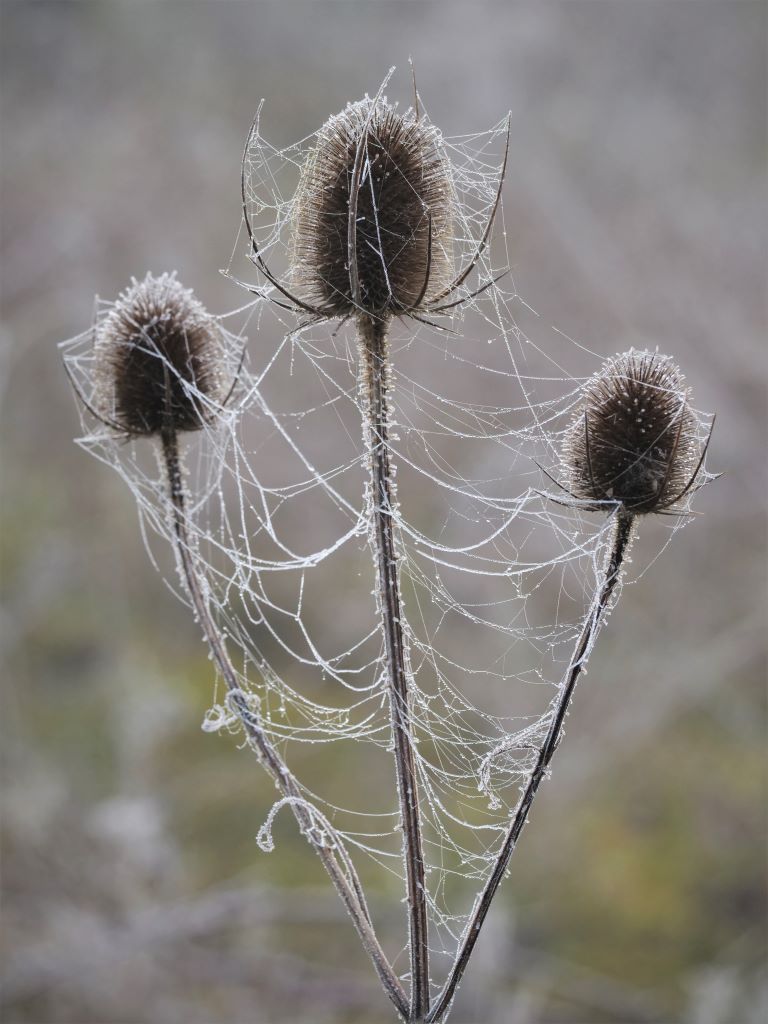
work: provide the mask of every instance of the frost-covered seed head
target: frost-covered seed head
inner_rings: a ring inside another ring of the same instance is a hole
[[[631,350],[607,361],[584,388],[584,400],[566,435],[563,457],[569,476],[571,493],[578,499],[603,503],[618,502],[634,514],[659,512],[671,505],[686,488],[696,467],[701,448],[697,433],[697,421],[689,406],[689,390],[680,371],[670,358],[656,353]]]
[[[129,436],[154,435],[170,424],[177,431],[197,430],[212,419],[212,405],[220,399],[222,388],[221,356],[221,336],[218,324],[197,299],[169,273],[156,277],[148,273],[141,282],[134,280],[95,329],[96,385],[94,408],[99,415]]]
[[[349,105],[324,125],[304,167],[296,203],[293,231],[293,280],[304,289],[307,299],[334,317],[361,312],[380,317],[407,312],[419,304],[429,266],[429,282],[423,302],[449,284],[452,270],[451,230],[454,193],[440,133],[432,124],[410,112],[401,114],[384,100],[366,99]],[[356,157],[361,141],[364,148],[357,198],[355,242],[359,300],[355,306],[350,276],[349,216]],[[432,241],[430,250],[430,216]]]

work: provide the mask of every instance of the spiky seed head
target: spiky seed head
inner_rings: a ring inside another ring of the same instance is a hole
[[[670,506],[685,489],[695,471],[701,448],[697,433],[697,421],[689,406],[689,390],[679,369],[669,357],[646,351],[631,350],[606,361],[600,371],[585,385],[583,402],[566,434],[563,456],[569,476],[571,494],[584,501],[602,503],[619,502],[626,510],[636,514],[659,512]]]
[[[415,310],[430,268],[425,303],[450,282],[452,267],[451,233],[454,192],[440,133],[432,124],[410,111],[403,114],[383,100],[365,99],[349,105],[324,125],[304,167],[296,201],[293,229],[293,278],[308,300],[334,318],[362,311],[379,318]],[[358,146],[364,147],[357,197],[355,247],[360,300],[354,304],[350,273],[349,218]]]
[[[95,327],[95,412],[129,436],[153,435],[170,426],[179,431],[198,430],[211,419],[222,393],[222,341],[219,325],[188,288],[184,288],[172,273],[156,277],[148,273],[142,281],[133,281]]]

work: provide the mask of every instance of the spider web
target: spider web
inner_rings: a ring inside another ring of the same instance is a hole
[[[508,277],[439,320],[447,332],[409,320],[392,322],[391,456],[399,498],[392,510],[398,549],[411,706],[411,735],[416,757],[423,822],[433,960],[447,969],[475,897],[490,870],[548,727],[554,699],[594,596],[612,531],[609,516],[584,513],[556,488],[562,439],[581,400],[581,383],[564,365],[581,348],[558,333],[558,359],[531,340],[521,324],[534,317]],[[237,383],[230,402],[206,428],[183,438],[189,541],[241,682],[241,697],[293,772],[317,830],[312,842],[338,844],[355,862],[370,858],[384,870],[383,889],[402,897],[404,876],[383,637],[376,595],[369,465],[362,438],[364,405],[354,324],[328,323],[306,327],[268,299],[280,294],[261,279],[257,298],[220,321],[223,363]],[[261,135],[257,121],[244,158],[247,209],[263,254],[278,277],[289,264],[294,191],[313,138],[277,151]],[[145,543],[155,565],[165,570],[164,542],[174,542],[165,477],[156,443],[143,439],[122,443],[85,413],[82,445],[121,474],[137,500]],[[496,197],[506,124],[486,132],[444,140],[457,200],[454,251],[457,269],[471,260]],[[93,329],[64,345],[67,366],[87,401],[95,388],[93,334],[111,305],[97,302]],[[499,208],[494,240],[463,289],[466,295],[507,266],[503,210]],[[202,728],[242,735],[241,717],[219,683]],[[273,823],[286,800],[278,800],[256,836],[264,851],[274,848]],[[170,572],[167,582],[187,602],[181,579]],[[246,332],[254,338],[237,375]],[[241,231],[230,266],[240,257],[246,236]],[[670,535],[687,520],[667,518]],[[395,966],[408,969],[404,950]]]

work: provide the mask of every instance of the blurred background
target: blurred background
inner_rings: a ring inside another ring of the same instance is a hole
[[[540,313],[538,344],[557,346],[552,324],[605,356],[637,343],[660,347],[680,360],[700,407],[718,413],[709,466],[726,474],[696,499],[702,513],[623,600],[581,686],[565,742],[458,996],[456,1024],[748,1024],[766,1019],[765,507],[766,379],[766,6],[761,2],[283,2],[45,2],[2,0],[2,571],[3,745],[3,1021],[74,1024],[385,1024],[388,1004],[311,851],[286,821],[276,854],[262,855],[253,839],[274,797],[271,784],[233,743],[199,730],[212,688],[211,670],[188,612],[174,600],[145,555],[132,500],[123,483],[71,443],[80,426],[55,343],[89,327],[94,293],[111,299],[135,275],[172,269],[216,313],[236,307],[244,296],[217,271],[228,264],[239,222],[239,164],[243,141],[260,98],[267,99],[261,130],[279,148],[309,134],[349,100],[376,89],[391,63],[401,70],[389,92],[409,103],[407,60],[411,54],[431,117],[448,136],[488,128],[512,110],[512,147],[504,194],[507,240],[518,292]],[[372,900],[386,943],[402,945],[401,907],[388,889],[373,887]],[[636,546],[638,559],[657,551],[664,527],[648,523]],[[592,373],[595,359],[570,351],[572,373]],[[252,344],[273,346],[274,321]]]

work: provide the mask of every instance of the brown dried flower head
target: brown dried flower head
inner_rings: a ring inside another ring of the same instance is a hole
[[[563,457],[569,476],[569,489],[573,497],[593,505],[587,507],[606,508],[617,502],[632,514],[658,513],[674,507],[694,485],[704,456],[698,433],[698,422],[689,405],[689,390],[679,369],[669,357],[646,351],[631,350],[607,361],[598,373],[585,386],[583,404],[566,435]]]
[[[121,294],[110,311],[95,327],[95,387],[93,412],[106,423],[129,436],[154,435],[169,427],[178,431],[196,431],[212,419],[222,395],[221,335],[218,323],[188,289],[184,288],[172,273],[156,277],[148,273],[142,281],[133,280],[132,285]]]
[[[304,167],[296,203],[293,236],[293,278],[308,301],[332,318],[362,312],[379,317],[405,313],[428,305],[430,297],[442,293],[450,284],[453,266],[451,236],[455,193],[438,129],[412,111],[401,114],[383,99],[365,99],[349,105],[324,125]],[[350,231],[350,206],[354,208],[354,231]]]

